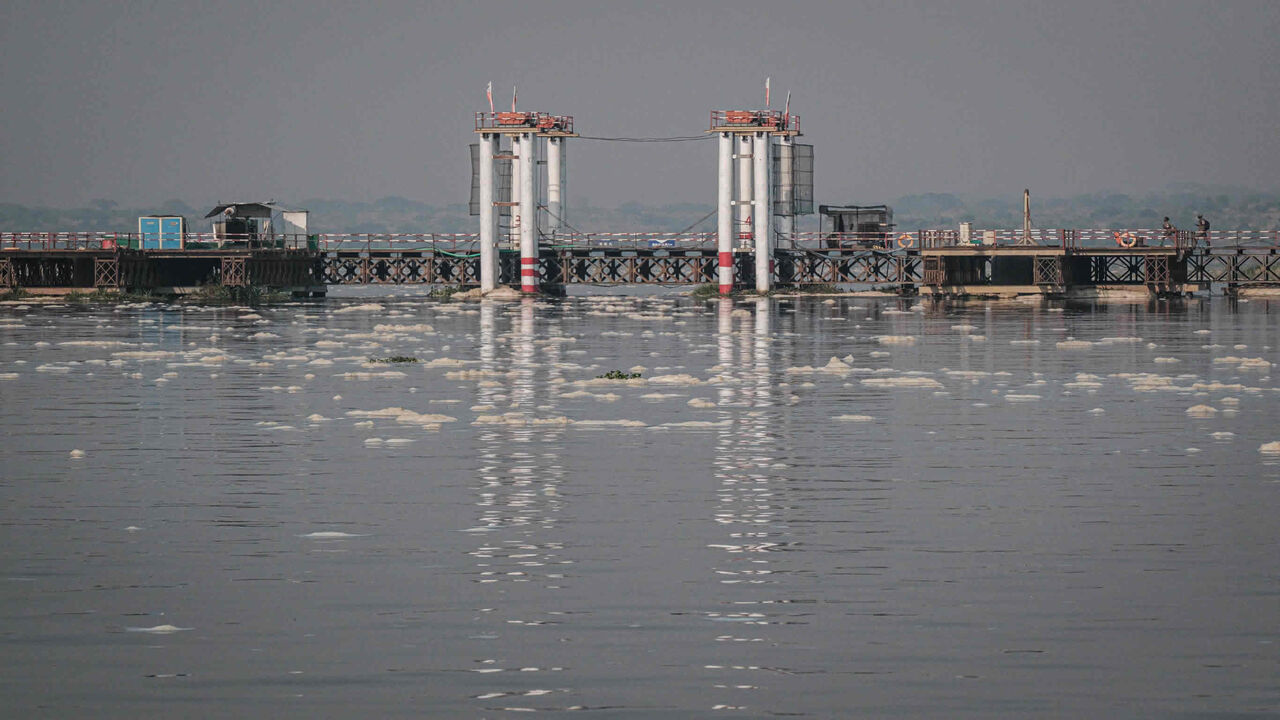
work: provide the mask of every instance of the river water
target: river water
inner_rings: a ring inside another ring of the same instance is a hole
[[[7,717],[503,717],[525,712],[611,717],[1229,717],[1280,714],[1280,446],[1274,366],[1280,345],[1280,304],[1219,298],[1130,304],[934,303],[868,298],[698,301],[675,295],[577,297],[562,301],[450,304],[403,292],[254,308],[0,304],[0,680]],[[368,362],[411,355],[418,363]],[[640,379],[597,379],[613,370]]]

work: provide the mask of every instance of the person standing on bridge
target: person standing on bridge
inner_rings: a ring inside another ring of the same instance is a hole
[[[1176,243],[1177,228],[1171,223],[1170,218],[1166,216],[1163,221],[1160,243],[1161,248],[1165,246],[1165,241],[1170,240]]]
[[[1210,248],[1209,236],[1210,224],[1208,220],[1204,218],[1202,214],[1196,214],[1196,222],[1198,239],[1203,241],[1206,249]]]

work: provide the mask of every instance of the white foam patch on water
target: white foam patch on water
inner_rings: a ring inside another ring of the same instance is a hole
[[[337,379],[365,381],[379,379],[396,379],[408,377],[404,372],[396,371],[384,371],[380,372],[349,372],[336,375]]]
[[[1105,337],[1100,339],[1098,343],[1107,344],[1136,344],[1141,343],[1143,339],[1140,337],[1126,336],[1124,337]]]
[[[638,396],[643,400],[650,402],[658,402],[683,397],[683,395],[678,393],[648,393]]]
[[[718,407],[715,402],[701,398],[691,398],[687,404],[691,407],[701,409],[708,409]]]
[[[432,360],[421,365],[424,368],[459,367],[467,365],[467,361],[446,357],[432,359]]]
[[[875,420],[874,416],[857,414],[845,414],[843,415],[838,415],[833,417],[831,420],[843,422],[870,422]]]
[[[497,378],[511,376],[515,371],[477,370],[457,370],[444,373],[447,379],[460,380],[482,380],[488,378]]]
[[[297,537],[309,539],[327,540],[355,538],[367,536],[362,534],[355,534],[338,531],[318,531],[309,533],[296,535]]]
[[[951,326],[950,330],[961,332],[970,332],[974,330],[978,329],[977,326],[970,324],[957,324]]]
[[[151,627],[127,627],[124,629],[128,632],[154,634],[170,634],[174,633],[193,630],[195,628],[189,627],[180,627],[170,624],[164,624]]]
[[[1106,413],[1105,409],[1101,408],[1094,408],[1087,411],[1088,414],[1097,415],[1101,415]]]
[[[1238,398],[1229,396],[1228,397],[1224,397],[1219,400],[1219,404],[1230,406],[1238,406],[1240,402]]]
[[[1254,358],[1247,358],[1231,356],[1214,358],[1213,364],[1236,364],[1239,370],[1255,370],[1264,371],[1271,368],[1272,363],[1260,357]]]
[[[1235,433],[1228,431],[1218,431],[1210,434],[1210,437],[1215,440],[1229,440],[1235,437]]]
[[[141,351],[124,351],[112,353],[113,357],[127,360],[150,361],[166,360],[177,357],[177,353],[169,351]]]
[[[434,326],[427,324],[375,324],[374,331],[382,333],[434,333]]]
[[[658,375],[648,379],[648,384],[675,386],[693,386],[706,384],[703,380],[688,374],[679,373],[677,374]]]
[[[589,429],[594,428],[645,428],[650,426],[643,423],[639,420],[573,420],[573,427]]]
[[[13,380],[19,378],[19,373],[13,372],[5,372],[0,374],[0,380]]]
[[[441,414],[425,414],[399,407],[390,407],[381,409],[369,411],[355,410],[349,411],[345,414],[350,417],[381,418],[387,418],[394,419],[397,423],[426,426],[437,426],[443,423],[456,422],[457,418]]]
[[[869,353],[869,357],[876,358],[890,357],[892,353],[885,351],[873,351]]]
[[[660,426],[664,428],[715,428],[730,427],[732,420],[724,420],[722,421],[690,421],[666,423]]]
[[[1280,441],[1273,441],[1260,445],[1258,452],[1269,455],[1280,455]]]
[[[1040,344],[1040,340],[1036,339],[1027,339],[1023,340],[1013,340],[1009,343],[1016,346],[1025,345],[1036,345]]]
[[[120,341],[82,341],[66,341],[57,343],[61,347],[80,347],[103,348],[108,348],[129,347],[131,344]]]
[[[368,303],[357,305],[344,307],[333,310],[332,314],[340,314],[360,312],[380,312],[385,309],[383,305],[376,303]]]
[[[1172,357],[1153,357],[1153,362],[1160,364],[1174,364],[1182,362],[1180,359]]]
[[[1198,330],[1194,331],[1194,334],[1201,335],[1207,335],[1211,334],[1211,331],[1206,329],[1200,329],[1202,330]]]
[[[308,422],[313,423],[321,423],[330,421],[332,419],[317,413],[313,413],[305,418]]]
[[[881,335],[874,338],[882,345],[903,346],[915,344],[917,339],[915,336],[903,335]]]
[[[72,459],[82,459],[86,457],[85,451],[78,449],[74,449],[69,452],[69,457]]]
[[[64,374],[70,372],[71,367],[51,364],[43,364],[36,367],[36,372],[56,374]]]
[[[1191,417],[1198,418],[1211,418],[1217,415],[1218,410],[1211,406],[1201,404],[1192,406],[1186,409],[1185,414]]]
[[[1057,342],[1055,346],[1059,349],[1068,350],[1081,350],[1090,349],[1095,345],[1092,342],[1079,340],[1066,340]]]
[[[1041,400],[1041,396],[1036,394],[1011,394],[1004,395],[1006,401],[1013,402],[1038,402]]]
[[[883,388],[923,388],[940,389],[944,386],[933,378],[918,376],[900,376],[892,377],[865,378],[860,381],[864,386]]]

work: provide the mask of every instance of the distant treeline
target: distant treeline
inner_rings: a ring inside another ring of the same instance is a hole
[[[1063,198],[1032,197],[1032,225],[1042,228],[1154,228],[1168,215],[1178,227],[1193,228],[1195,213],[1203,213],[1216,229],[1280,230],[1280,194],[1251,192],[1243,189],[1184,186],[1144,195],[1104,193]],[[396,233],[475,233],[476,218],[469,216],[466,204],[432,205],[399,197],[388,197],[369,202],[312,199],[282,204],[310,211],[311,232]],[[138,216],[160,214],[186,216],[191,231],[207,231],[210,227],[203,217],[212,206],[197,208],[175,199],[154,206],[127,208],[103,199],[81,208],[49,208],[0,203],[0,231],[136,231]],[[943,193],[908,195],[891,201],[897,226],[903,230],[953,228],[962,222],[972,222],[976,228],[1014,228],[1022,226],[1022,194],[1004,198],[975,198]],[[584,232],[633,231],[680,231],[696,225],[697,230],[715,231],[714,206],[690,203],[653,206],[628,203],[611,209],[570,204],[568,219],[572,228]],[[817,229],[817,217],[801,217],[797,229]],[[828,204],[857,204],[852,200],[831,200]]]

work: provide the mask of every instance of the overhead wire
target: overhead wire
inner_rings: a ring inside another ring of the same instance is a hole
[[[692,136],[652,137],[618,137],[596,136],[588,136],[584,135],[576,136],[576,139],[618,142],[636,142],[645,143],[668,142],[685,142],[711,139],[716,136],[707,134],[706,135]]]

